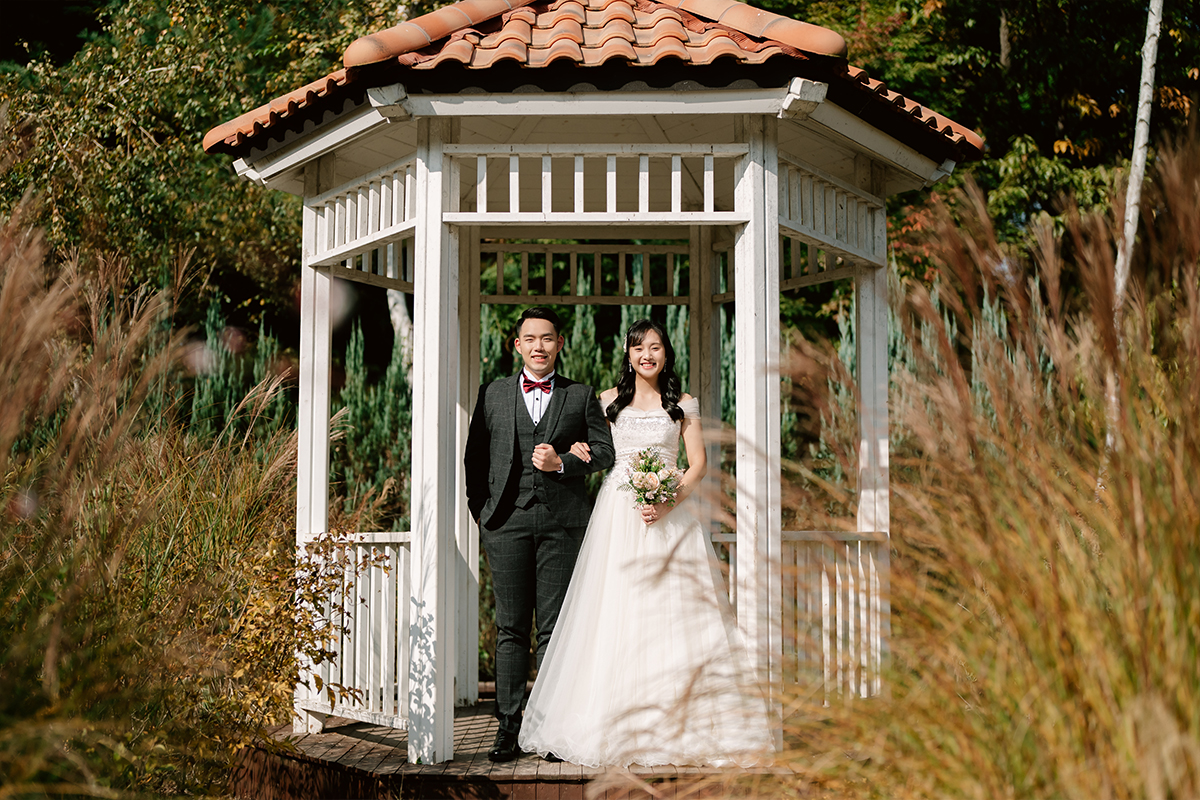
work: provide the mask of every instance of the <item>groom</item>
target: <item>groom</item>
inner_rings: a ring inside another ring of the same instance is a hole
[[[496,699],[499,728],[494,746],[487,756],[493,761],[511,761],[520,755],[518,739],[527,673],[533,615],[537,621],[537,661],[541,664],[561,608],[591,511],[591,502],[583,479],[587,474],[613,466],[614,449],[606,420],[592,388],[555,374],[555,360],[564,343],[557,314],[546,308],[530,308],[520,316],[514,346],[525,365],[520,374],[482,386],[471,421],[465,451],[466,488],[469,510],[480,527],[480,538],[492,573],[497,631],[496,662]],[[568,452],[575,441],[590,445],[590,463]]]

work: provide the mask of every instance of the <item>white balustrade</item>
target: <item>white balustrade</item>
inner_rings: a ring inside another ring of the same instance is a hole
[[[411,250],[415,229],[415,165],[410,157],[307,200],[306,204],[315,216],[316,238],[307,262],[310,266],[325,269],[340,278],[412,292],[412,263]]]
[[[409,533],[372,533],[354,535],[354,541],[342,549],[346,564],[340,590],[333,596],[326,614],[330,629],[335,635],[324,645],[333,655],[317,667],[323,689],[296,703],[303,710],[399,728],[407,727],[409,683]]]
[[[779,154],[779,225],[790,249],[790,274],[781,274],[781,291],[852,276],[857,265],[883,267],[886,263],[886,207],[884,201],[784,153]]]
[[[888,562],[881,558],[882,548],[890,547],[885,536],[866,533],[815,531],[783,531],[782,536],[782,613],[784,658],[783,677],[787,684],[800,684],[801,691],[808,691],[815,684],[823,685],[826,705],[839,695],[876,696],[882,691],[886,597],[889,587]],[[730,599],[735,608],[737,541],[734,533],[712,533],[714,547],[727,565]]]
[[[714,225],[745,223],[748,219],[746,213],[720,209],[716,194],[718,162],[726,164],[732,172],[733,161],[745,157],[749,149],[744,144],[645,144],[617,145],[506,145],[448,144],[444,152],[459,161],[461,174],[466,175],[468,165],[474,172],[474,182],[464,179],[462,193],[464,210],[442,214],[445,222],[466,225],[481,225],[505,223],[554,223],[579,225],[642,224]],[[539,167],[537,184],[522,185],[522,164],[531,162]],[[690,203],[685,198],[685,179],[697,194]],[[624,162],[631,164],[635,174],[617,173]],[[507,195],[492,183],[503,179],[507,186]],[[630,186],[628,195],[618,192],[619,186]],[[661,184],[654,175],[665,176]]]

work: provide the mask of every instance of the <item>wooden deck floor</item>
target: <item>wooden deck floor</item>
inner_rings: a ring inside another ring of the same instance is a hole
[[[602,771],[567,763],[550,763],[533,754],[505,764],[494,764],[485,757],[497,731],[491,700],[455,711],[455,760],[437,765],[411,764],[407,757],[407,732],[334,717],[320,734],[294,735],[288,725],[272,733],[279,747],[249,750],[231,778],[230,792],[240,798],[259,800],[316,800],[350,798],[502,798],[541,800],[724,797],[741,792],[722,780],[730,774],[714,768],[676,767],[634,768],[630,770]],[[744,778],[790,772],[777,768],[738,773]]]

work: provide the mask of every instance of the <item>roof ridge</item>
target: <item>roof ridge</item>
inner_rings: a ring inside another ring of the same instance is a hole
[[[363,36],[351,43],[343,55],[343,62],[346,67],[360,66],[385,61],[424,47],[461,29],[484,22],[504,13],[529,4],[535,0],[458,0],[456,2],[374,34]]]
[[[346,67],[360,66],[390,60],[423,48],[460,30],[512,12],[518,8],[545,2],[552,11],[562,0],[458,0],[456,2],[387,29],[355,40],[344,53],[343,62]],[[839,57],[846,55],[846,42],[840,34],[826,28],[790,18],[751,6],[738,0],[653,0],[653,5],[663,5],[719,24],[748,37],[773,40],[809,53]],[[644,5],[637,0],[621,0],[633,6]]]

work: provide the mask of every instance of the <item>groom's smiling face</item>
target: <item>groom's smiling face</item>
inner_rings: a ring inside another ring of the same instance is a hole
[[[521,355],[526,369],[535,377],[540,378],[553,371],[556,358],[564,343],[564,338],[559,335],[550,321],[536,318],[531,318],[524,321],[515,340],[515,349]]]

